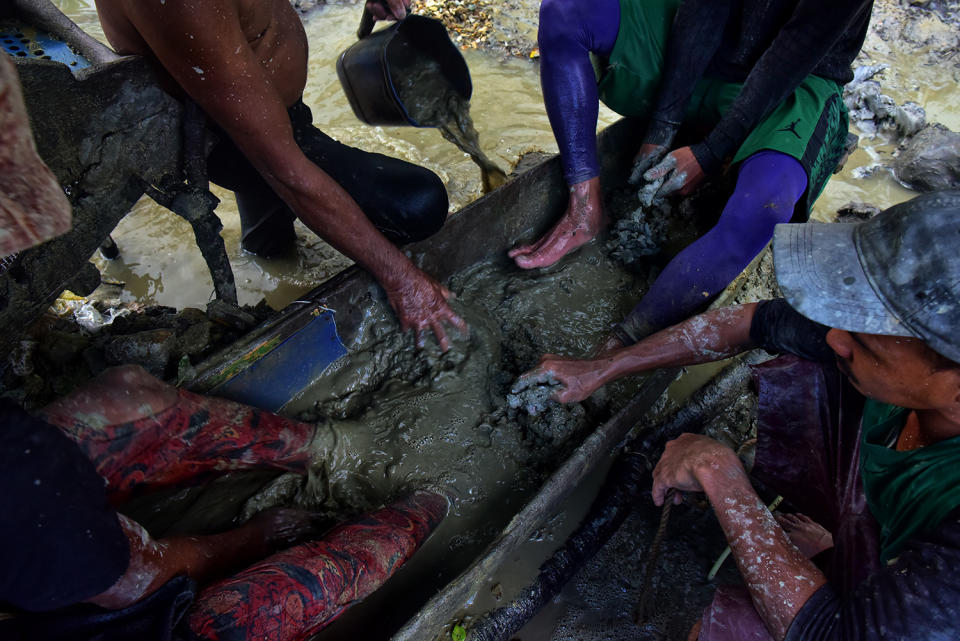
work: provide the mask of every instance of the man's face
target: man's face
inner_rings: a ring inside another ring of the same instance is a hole
[[[861,393],[876,400],[912,409],[941,409],[956,401],[959,390],[960,378],[955,370],[938,370],[939,358],[924,342],[915,338],[865,334],[832,329],[827,333],[827,342],[836,354],[838,367]]]

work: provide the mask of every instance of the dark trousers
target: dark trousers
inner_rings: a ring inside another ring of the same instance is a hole
[[[334,140],[312,125],[312,112],[301,100],[288,109],[295,140],[306,156],[333,179],[353,198],[370,221],[391,241],[400,244],[422,240],[439,231],[448,215],[448,201],[445,188],[439,177],[430,170],[399,159],[350,147]],[[242,227],[242,248],[267,259],[290,250],[295,242],[293,223],[296,215],[279,197],[224,132],[214,129],[220,139],[208,157],[208,175],[211,182],[235,192]]]

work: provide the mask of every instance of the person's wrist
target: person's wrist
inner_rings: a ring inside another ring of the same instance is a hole
[[[748,482],[746,472],[740,460],[731,449],[718,443],[718,449],[714,455],[702,457],[694,470],[694,475],[705,492],[708,496],[717,491],[739,482]]]

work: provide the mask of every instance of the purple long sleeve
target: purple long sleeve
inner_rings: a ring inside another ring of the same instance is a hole
[[[807,177],[802,165],[793,157],[774,151],[765,151],[753,155],[742,164],[735,191],[728,201],[717,224],[706,234],[687,247],[669,263],[631,313],[616,329],[618,336],[627,344],[631,344],[653,332],[676,323],[692,315],[731,282],[765,246],[772,236],[775,225],[791,219],[795,205],[806,189]]]
[[[596,131],[599,101],[595,75],[589,56],[591,52],[601,56],[610,55],[617,37],[620,20],[619,0],[596,0],[588,4],[575,0],[544,0],[540,9],[540,23],[538,36],[541,58],[541,83],[547,112],[560,152],[566,181],[569,186],[600,175],[596,147]]]

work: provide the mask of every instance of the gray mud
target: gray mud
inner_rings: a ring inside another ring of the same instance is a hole
[[[508,408],[516,410],[522,408],[530,415],[539,415],[549,408],[552,401],[551,396],[563,385],[552,376],[548,376],[542,380],[531,383],[520,388],[516,386],[506,397]]]
[[[477,132],[470,114],[469,100],[461,95],[444,77],[439,61],[423,57],[418,57],[407,67],[394,64],[390,71],[397,82],[397,90],[402,102],[412,117],[421,124],[439,128],[442,136],[467,154],[480,169],[484,193],[488,193],[507,182],[507,175],[481,149]]]
[[[621,318],[646,287],[648,281],[605,259],[602,243],[592,243],[555,269],[537,273],[522,272],[506,260],[477,265],[453,277],[449,287],[459,296],[454,307],[470,325],[470,335],[461,339],[444,355],[432,343],[423,351],[415,351],[412,336],[398,333],[392,316],[374,314],[364,319],[359,347],[281,410],[284,414],[318,422],[323,437],[318,443],[316,462],[306,482],[291,476],[282,477],[250,500],[248,513],[280,502],[340,513],[369,509],[410,488],[426,486],[445,490],[455,501],[450,515],[405,572],[424,581],[414,589],[390,588],[371,603],[387,600],[394,615],[361,624],[368,638],[386,638],[433,592],[463,569],[501,529],[580,439],[612,409],[554,405],[536,416],[509,406],[507,395],[517,375],[534,366],[544,352],[581,356],[605,339],[610,327]],[[349,616],[340,630],[353,629]],[[611,406],[621,401],[611,394]],[[335,623],[330,638],[338,638]]]

